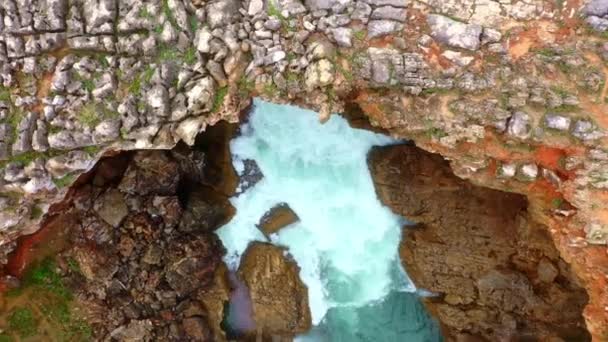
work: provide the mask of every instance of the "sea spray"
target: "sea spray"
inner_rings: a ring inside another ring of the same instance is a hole
[[[404,220],[382,205],[377,198],[366,160],[367,153],[372,146],[396,143],[388,136],[351,128],[346,120],[336,115],[322,126],[315,113],[289,106],[276,105],[257,100],[249,122],[242,127],[240,136],[232,141],[233,162],[239,171],[244,160],[255,160],[264,177],[251,188],[230,200],[237,209],[237,215],[218,232],[227,250],[226,263],[233,269],[237,268],[241,256],[251,241],[265,241],[265,237],[255,226],[269,209],[280,203],[287,203],[301,220],[271,236],[272,243],[286,247],[301,268],[300,276],[308,287],[310,308],[313,322],[317,327],[307,339],[315,341],[339,339],[338,333],[345,329],[354,334],[357,320],[378,308],[387,312],[396,311],[379,304],[387,298],[400,298],[400,305],[420,309],[414,294],[406,298],[396,297],[395,293],[416,291],[402,269],[397,255]],[[438,338],[430,320],[426,317],[422,322],[414,322],[416,326],[428,326],[421,338],[410,341],[432,341]],[[413,322],[396,322],[395,332]],[[381,338],[377,341],[393,341]]]

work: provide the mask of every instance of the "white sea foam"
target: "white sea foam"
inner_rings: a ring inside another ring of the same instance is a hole
[[[349,127],[347,121],[334,114],[326,124],[320,124],[315,113],[293,107],[276,105],[256,100],[255,109],[242,135],[232,141],[231,148],[237,169],[242,170],[242,160],[255,159],[265,178],[241,195],[231,200],[237,211],[236,217],[218,232],[228,252],[226,260],[230,268],[236,268],[241,255],[252,240],[265,241],[265,238],[255,226],[266,211],[284,201],[298,214],[300,221],[282,230],[272,237],[272,242],[287,247],[301,269],[300,276],[308,287],[313,324],[319,324],[331,307],[359,307],[382,299],[392,291],[411,291],[415,290],[400,267],[398,260],[398,247],[403,220],[381,204],[377,198],[366,160],[366,155],[372,146],[395,143],[390,137]]]

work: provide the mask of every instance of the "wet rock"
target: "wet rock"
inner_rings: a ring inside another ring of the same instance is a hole
[[[275,206],[268,211],[264,215],[257,226],[264,234],[267,238],[271,235],[276,233],[283,228],[300,220],[295,212],[285,203],[282,203]]]
[[[260,181],[264,177],[256,162],[253,160],[246,159],[238,163],[236,167],[236,171],[239,176],[239,183],[236,190],[237,195],[242,193],[246,191]]]
[[[427,21],[431,29],[431,35],[437,40],[451,47],[472,50],[477,50],[480,46],[480,40],[482,32],[482,28],[480,25],[472,24],[466,24],[438,14],[432,14],[427,17]]]
[[[221,263],[216,270],[214,276],[211,287],[206,289],[199,294],[199,297],[207,313],[207,321],[212,332],[214,340],[218,341],[226,339],[225,333],[222,327],[222,322],[224,319],[225,304],[230,300],[231,286],[228,276],[228,270],[225,264]]]
[[[299,270],[295,262],[286,258],[283,249],[269,244],[254,242],[248,248],[242,258],[238,273],[249,289],[253,308],[253,313],[257,331],[265,336],[277,335],[287,337],[291,337],[309,330],[311,326],[311,318],[309,309],[307,288],[300,279]]]

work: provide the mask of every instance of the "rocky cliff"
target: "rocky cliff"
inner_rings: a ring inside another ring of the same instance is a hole
[[[534,221],[527,211],[527,203],[524,196],[476,186],[453,175],[448,163],[438,155],[431,154],[412,146],[391,146],[375,149],[370,155],[369,162],[379,198],[393,210],[417,224],[405,228],[400,253],[404,266],[417,286],[431,291],[434,296],[426,298],[427,307],[443,322],[445,336],[457,340],[474,337],[489,340],[550,340],[555,337],[567,341],[589,340],[582,317],[582,311],[589,298],[566,262],[560,258],[546,226]]]
[[[331,113],[358,108],[373,125],[397,137],[412,139],[422,148],[449,158],[455,174],[476,184],[527,196],[527,214],[549,234],[562,260],[572,268],[589,297],[584,313],[587,329],[597,341],[608,340],[608,294],[605,289],[608,278],[607,147],[606,61],[608,57],[608,3],[604,0],[525,1],[461,0],[248,0],[183,1],[179,0],[124,1],[110,0],[11,0],[0,3],[0,81],[0,241],[4,263],[18,236],[34,232],[59,209],[72,183],[104,154],[119,150],[172,148],[179,140],[192,145],[198,133],[221,120],[236,122],[252,96],[314,108],[325,118]]]

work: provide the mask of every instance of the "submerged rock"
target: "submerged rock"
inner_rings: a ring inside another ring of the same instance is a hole
[[[307,288],[299,277],[299,269],[294,261],[285,256],[285,249],[264,243],[254,242],[248,248],[242,258],[238,274],[249,289],[253,308],[253,314],[256,326],[256,333],[269,338],[274,336],[291,337],[308,331],[311,327],[311,316],[308,304],[308,295]]]

